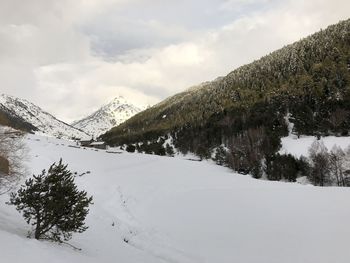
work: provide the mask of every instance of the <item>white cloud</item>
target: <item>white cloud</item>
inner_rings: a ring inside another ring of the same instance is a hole
[[[219,9],[224,10],[237,10],[237,9],[241,10],[243,7],[251,5],[265,4],[273,1],[271,0],[225,0],[219,7]]]
[[[239,4],[242,0],[220,1],[185,1],[193,3],[203,3],[201,7],[189,9],[190,14],[182,13],[178,24],[163,14],[161,2],[154,0],[147,2],[150,9],[154,4],[154,13],[146,15],[134,7],[147,5],[144,1],[83,0],[75,1],[66,0],[62,1],[37,0],[31,1],[7,0],[0,3],[0,75],[1,91],[29,99],[68,122],[87,114],[120,93],[138,104],[152,104],[192,85],[224,75],[235,68],[316,31],[342,19],[347,19],[350,2],[346,0],[316,0],[304,1],[300,0],[279,2],[264,0],[249,0],[249,6],[265,5],[265,8],[253,8],[238,16],[227,8],[223,14],[222,6]],[[112,49],[119,50],[117,54],[101,44],[106,40]],[[93,45],[97,43],[103,54],[100,58]],[[208,20],[202,22],[202,27],[198,28],[198,18],[208,17]],[[115,13],[126,17],[118,19],[107,18]],[[129,22],[137,15],[139,20],[134,23]],[[206,13],[202,16],[198,14],[202,8]],[[174,9],[178,2],[170,1]],[[138,43],[138,45],[129,45],[129,41]],[[124,47],[112,47],[126,43]],[[11,10],[16,4],[19,8]],[[150,28],[152,33],[146,34]]]

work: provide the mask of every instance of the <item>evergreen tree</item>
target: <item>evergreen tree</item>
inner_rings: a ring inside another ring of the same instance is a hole
[[[278,153],[268,158],[266,158],[266,163],[265,172],[269,180],[278,181],[282,179],[283,179],[287,180],[291,182],[295,182],[299,172],[298,165],[298,161],[295,157],[290,154],[286,155],[281,155]]]
[[[308,158],[304,156],[301,156],[298,161],[297,164],[299,172],[299,176],[305,176],[309,178],[310,177],[311,169],[311,167]]]
[[[132,152],[132,153],[136,151],[136,147],[134,145],[130,144],[128,146],[127,144],[126,151],[128,152]]]
[[[59,163],[52,164],[48,171],[43,170],[41,174],[34,176],[26,181],[24,185],[19,189],[17,193],[12,193],[9,204],[15,205],[17,210],[22,213],[27,223],[32,225],[34,229],[34,239],[46,239],[58,242],[68,241],[74,232],[82,233],[88,228],[84,222],[89,211],[88,207],[92,202],[92,197],[88,197],[86,191],[79,191],[75,184],[73,174],[67,169],[67,165],[62,164],[62,158]]]
[[[174,156],[174,151],[172,146],[168,143],[167,142],[165,150],[167,155],[170,156]]]

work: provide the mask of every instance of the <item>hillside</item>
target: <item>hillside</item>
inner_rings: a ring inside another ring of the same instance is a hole
[[[0,116],[2,120],[1,124],[15,128],[38,133],[43,133],[50,136],[66,138],[68,139],[75,138],[89,138],[89,135],[84,132],[69,125],[59,120],[39,107],[32,103],[26,100],[3,94],[0,97]]]
[[[93,113],[86,117],[80,120],[73,122],[72,125],[76,128],[84,131],[90,135],[94,136],[95,138],[111,129],[112,128],[122,123],[137,113],[142,110],[129,102],[122,96],[118,96],[109,103],[103,106],[99,109]]]
[[[0,125],[5,126],[7,126],[15,129],[20,130],[27,132],[32,132],[37,130],[38,129],[31,124],[27,122],[23,119],[22,118],[11,113],[7,108],[0,104]]]
[[[350,231],[348,227],[350,188],[322,188],[305,185],[255,180],[250,177],[236,174],[225,168],[217,166],[210,162],[193,162],[180,157],[172,158],[123,152],[119,154],[112,154],[102,151],[69,147],[72,142],[33,135],[28,135],[25,141],[30,150],[27,164],[30,169],[28,175],[37,174],[61,158],[69,165],[69,169],[79,173],[92,172],[75,178],[78,186],[94,196],[94,202],[87,217],[88,230],[81,234],[75,234],[69,244],[82,249],[78,252],[68,245],[36,240],[27,238],[29,227],[14,207],[4,204],[9,199],[8,195],[0,195],[0,232],[1,262],[11,262],[94,263],[98,262],[149,263],[210,263],[214,262],[227,263],[237,262],[252,263],[291,263],[300,262],[327,263],[331,262],[348,263],[349,259],[347,247],[350,241]],[[305,143],[294,139],[294,146]]]
[[[288,125],[293,124],[292,134],[324,136],[331,135],[348,135],[350,128],[350,20],[346,20],[272,53],[250,64],[240,67],[225,76],[189,89],[165,100],[157,105],[138,114],[124,123],[106,133],[103,137],[109,144],[116,145],[141,143],[142,144],[157,144],[161,135],[165,139],[170,135],[176,148],[182,152],[192,152],[204,158],[210,158],[219,146],[225,146],[228,150],[229,166],[244,173],[256,173],[261,176],[260,160],[273,156],[280,149],[280,138],[289,134]],[[251,158],[250,163],[243,163],[247,156]]]

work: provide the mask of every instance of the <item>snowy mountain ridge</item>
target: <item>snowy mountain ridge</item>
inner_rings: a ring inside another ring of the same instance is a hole
[[[87,133],[95,137],[97,137],[102,134],[106,132],[112,128],[122,123],[139,112],[143,110],[141,107],[137,107],[131,103],[126,100],[123,96],[117,96],[110,102],[88,116],[80,120],[73,122],[72,125],[76,128],[83,130]]]
[[[13,116],[23,120],[33,126],[37,129],[34,133],[42,133],[50,136],[69,139],[74,138],[89,138],[88,134],[64,122],[59,120],[52,115],[42,109],[36,105],[24,99],[17,98],[13,96],[11,96],[4,94],[0,94],[0,106]]]

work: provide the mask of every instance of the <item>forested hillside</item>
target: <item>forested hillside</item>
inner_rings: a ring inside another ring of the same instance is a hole
[[[8,109],[4,108],[0,105],[0,125],[12,127],[12,128],[17,129],[28,132],[37,130],[37,128],[32,125],[21,118],[14,115],[9,112]]]
[[[205,83],[169,98],[155,106],[139,114],[102,136],[111,145],[133,144],[140,151],[152,152],[159,154],[172,153],[163,143],[169,134],[173,139],[174,146],[182,152],[192,152],[203,158],[209,158],[216,152],[219,160],[220,153],[232,168],[243,173],[251,173],[257,177],[261,176],[261,160],[268,162],[277,158],[276,154],[280,147],[280,138],[288,134],[288,123],[294,123],[292,133],[299,135],[348,135],[350,127],[350,20],[346,20],[272,53],[250,64],[240,67],[224,77]],[[163,140],[158,139],[163,136]]]

